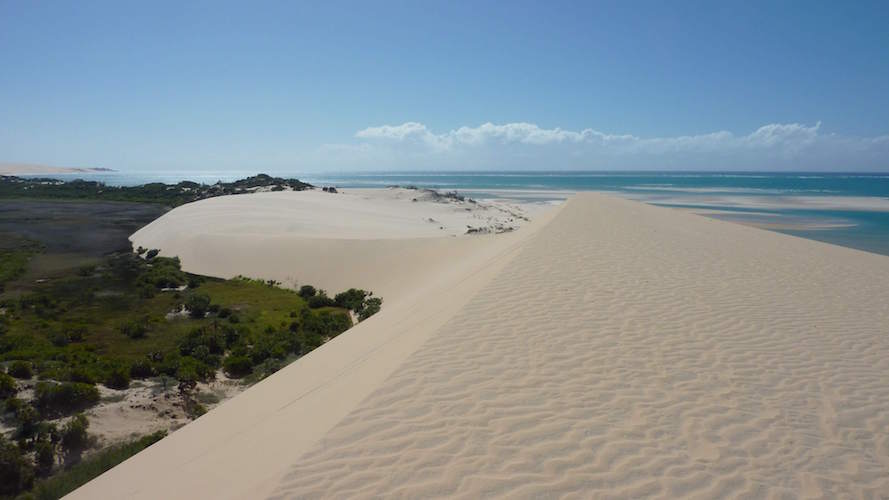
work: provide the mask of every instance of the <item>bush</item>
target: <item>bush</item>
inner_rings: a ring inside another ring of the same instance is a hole
[[[150,361],[146,359],[142,359],[134,362],[130,367],[130,377],[137,379],[143,379],[148,378],[154,375],[154,370],[152,366]]]
[[[45,415],[54,415],[70,413],[81,410],[98,403],[100,398],[98,389],[92,385],[76,382],[67,382],[59,384],[48,382],[37,382],[34,391],[34,405]]]
[[[204,318],[209,309],[210,303],[210,297],[203,293],[192,293],[187,296],[185,303],[185,306],[188,310],[191,317],[196,318]]]
[[[381,309],[382,299],[378,297],[372,297],[367,299],[364,303],[363,307],[358,313],[358,317],[359,321],[362,321],[377,313]]]
[[[18,435],[22,438],[26,439],[32,437],[37,431],[38,426],[40,422],[40,416],[36,410],[30,405],[23,402],[16,410],[15,414],[18,430]]]
[[[120,327],[121,333],[132,339],[141,339],[146,337],[149,330],[148,327],[148,318],[143,318],[140,320],[131,320]]]
[[[130,367],[129,367],[122,363],[118,363],[111,367],[105,379],[104,384],[107,387],[120,390],[128,388],[130,383]]]
[[[78,382],[86,384],[93,385],[100,379],[100,374],[95,366],[77,365],[71,368],[68,375],[68,380],[72,382]]]
[[[15,413],[21,408],[27,404],[24,400],[16,397],[9,397],[4,403],[3,410],[7,413]]]
[[[352,288],[348,290],[340,293],[335,296],[335,301],[336,305],[353,311],[357,311],[362,308],[365,298],[369,295],[368,291]]]
[[[71,342],[67,334],[63,332],[54,332],[50,334],[50,342],[57,347],[64,347],[66,346]]]
[[[253,366],[251,360],[245,356],[230,356],[226,357],[223,363],[223,369],[228,376],[235,378],[239,378],[251,374]]]
[[[190,356],[182,356],[179,361],[179,365],[175,375],[176,379],[181,382],[192,383],[208,380],[214,376],[214,370],[206,364]]]
[[[87,332],[87,329],[85,325],[75,325],[66,329],[65,333],[67,337],[70,342],[82,342]]]
[[[48,475],[52,470],[55,460],[55,453],[53,444],[45,439],[40,439],[35,446],[35,464],[39,473],[42,475]]]
[[[318,293],[318,294],[308,298],[307,303],[309,307],[314,309],[324,307],[336,306],[335,300],[329,297],[322,291]]]
[[[111,446],[98,452],[75,465],[59,472],[35,485],[34,496],[39,499],[48,498],[60,498],[156,442],[165,436],[165,431],[159,431],[153,434],[142,437],[132,442]]]
[[[219,309],[218,313],[217,313],[219,318],[224,318],[229,317],[232,313],[231,309],[227,307],[223,307]]]
[[[299,288],[298,295],[304,299],[307,299],[316,295],[316,291],[315,287],[308,285],[304,285]]]
[[[81,413],[71,418],[62,429],[61,434],[61,446],[65,456],[66,463],[75,463],[79,462],[81,455],[91,444],[91,440],[87,431],[89,423],[86,417]]]
[[[5,496],[12,496],[29,489],[33,486],[34,474],[33,467],[30,462],[22,453],[16,445],[10,442],[0,433],[0,495]]]
[[[18,391],[15,379],[11,376],[5,373],[0,372],[0,399],[8,398],[15,395]]]

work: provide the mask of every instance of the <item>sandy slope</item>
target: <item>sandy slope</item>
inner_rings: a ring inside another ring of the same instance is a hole
[[[878,496],[889,489],[889,258],[609,197],[581,193],[546,221],[493,242],[448,276],[439,276],[429,294],[387,310],[77,491],[74,497],[385,497],[624,497],[815,497]]]
[[[512,205],[424,201],[417,191],[398,189],[366,189],[330,194],[319,191],[265,193],[214,198],[178,207],[132,236],[134,245],[161,249],[163,255],[179,255],[185,269],[202,274],[228,278],[239,274],[255,278],[276,279],[289,286],[310,284],[333,293],[353,287],[365,288],[384,298],[387,305],[405,296],[413,296],[428,285],[430,275],[487,247],[490,236],[463,237],[469,227],[522,227],[534,213]]]

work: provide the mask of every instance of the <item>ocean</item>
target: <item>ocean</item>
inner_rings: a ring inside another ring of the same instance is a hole
[[[414,186],[456,191],[477,198],[503,198],[538,203],[555,203],[578,191],[601,191],[649,203],[691,210],[721,219],[756,225],[771,230],[872,252],[889,255],[889,173],[655,172],[524,172],[390,172],[321,174],[317,173],[267,172],[272,175],[294,177],[318,185],[333,185],[344,189],[365,187]],[[111,185],[134,185],[149,182],[174,183],[183,180],[212,183],[218,180],[228,181],[252,175],[257,172],[202,171],[189,173],[175,172],[143,173],[114,172],[95,174],[51,175],[63,179],[81,178],[101,181]]]

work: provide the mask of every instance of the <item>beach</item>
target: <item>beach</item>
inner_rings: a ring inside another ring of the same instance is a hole
[[[889,257],[878,255],[601,194],[579,193],[561,205],[527,211],[520,206],[472,207],[470,201],[417,199],[400,191],[347,193],[285,192],[214,198],[176,208],[132,236],[133,244],[180,256],[187,271],[225,278],[239,274],[296,285],[309,283],[335,292],[355,285],[385,297],[382,311],[77,490],[70,498],[568,497],[877,497],[889,488]]]

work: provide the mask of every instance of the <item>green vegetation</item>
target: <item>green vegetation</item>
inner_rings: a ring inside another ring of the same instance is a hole
[[[75,199],[159,203],[172,207],[203,199],[217,196],[249,193],[259,188],[279,191],[287,189],[300,191],[314,187],[296,179],[286,179],[260,174],[255,176],[227,183],[220,182],[210,185],[186,181],[171,185],[160,183],[151,183],[138,186],[116,187],[93,181],[75,180],[67,182],[50,178],[24,178],[12,176],[0,176],[0,198]]]
[[[28,263],[32,256],[36,254],[40,251],[40,246],[35,243],[27,241],[7,241],[0,249],[0,294],[4,291],[6,283],[20,277],[25,271]]]
[[[99,393],[97,388],[91,384],[80,382],[70,382],[58,383],[41,381],[34,387],[34,406],[45,416],[54,416],[68,414],[90,407],[99,401]]]
[[[130,442],[111,446],[88,457],[78,463],[60,471],[51,477],[37,482],[32,492],[34,498],[42,500],[58,499],[98,476],[163,438],[167,433],[160,431],[153,434],[147,435]]]
[[[0,179],[0,198],[7,197],[0,212],[0,418],[13,430],[0,434],[0,499],[22,493],[38,498],[58,498],[163,437],[159,434],[97,451],[88,420],[82,413],[97,404],[124,400],[126,392],[101,395],[98,385],[123,391],[135,380],[153,379],[135,385],[175,390],[186,415],[197,419],[219,396],[199,390],[199,383],[212,381],[220,371],[247,384],[260,380],[351,327],[350,309],[360,320],[379,310],[380,300],[367,291],[352,289],[332,297],[308,284],[296,291],[280,288],[280,283],[242,278],[223,280],[184,273],[178,258],[161,256],[159,250],[140,248],[133,252],[126,236],[169,206],[223,194],[237,194],[256,187],[303,189],[309,186],[298,181],[259,176],[234,183],[206,186],[189,183],[118,188],[80,181],[65,183],[50,180]],[[86,200],[142,200],[143,204],[114,201],[39,201],[19,198],[70,198]]]
[[[145,253],[144,258],[135,253],[117,253],[84,271],[71,272],[33,287],[32,291],[1,300],[0,361],[9,373],[0,372],[1,412],[16,425],[15,443],[3,441],[0,451],[0,471],[9,494],[28,490],[36,477],[46,477],[33,490],[38,499],[75,486],[106,465],[82,465],[114,463],[90,458],[79,464],[81,456],[92,444],[87,420],[80,413],[101,401],[97,383],[115,389],[126,389],[132,380],[158,376],[175,383],[185,412],[195,419],[206,411],[205,403],[213,399],[196,391],[197,383],[212,380],[220,369],[230,377],[256,382],[351,327],[350,307],[359,315],[367,311],[371,293],[353,289],[330,299],[324,291],[304,286],[301,293],[281,288],[277,282],[239,278],[224,280],[195,276],[181,271],[178,259]],[[37,377],[31,401],[17,398],[19,380],[29,381]],[[60,428],[47,420],[70,417]],[[60,473],[55,464],[64,462],[66,469]]]

